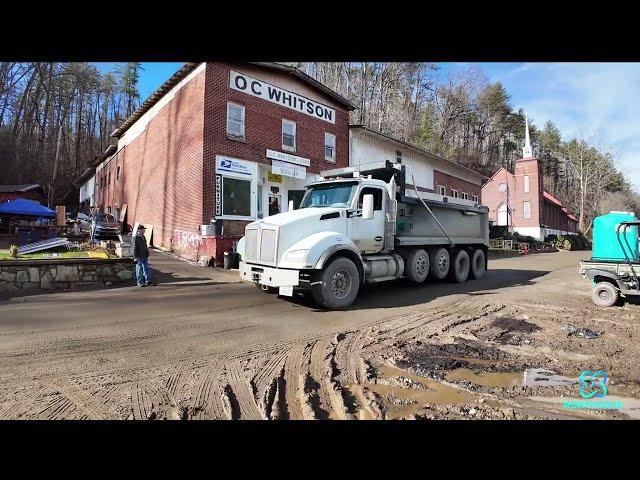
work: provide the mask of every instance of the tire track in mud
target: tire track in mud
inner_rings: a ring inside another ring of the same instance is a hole
[[[227,382],[224,391],[231,408],[231,418],[236,419],[242,419],[257,420],[264,419],[254,399],[254,392],[252,392],[250,383],[243,372],[241,367],[238,361],[230,361],[225,366]]]

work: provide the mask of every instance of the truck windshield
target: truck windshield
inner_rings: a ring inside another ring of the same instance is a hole
[[[356,190],[357,182],[338,182],[313,186],[308,189],[301,203],[300,208],[323,207],[349,207]]]

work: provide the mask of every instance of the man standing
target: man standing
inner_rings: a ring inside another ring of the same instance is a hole
[[[148,262],[149,251],[144,233],[145,233],[145,229],[144,225],[139,225],[137,232],[134,238],[134,248],[133,252],[134,260],[136,263],[136,273],[138,286],[142,287],[153,286],[151,275]]]

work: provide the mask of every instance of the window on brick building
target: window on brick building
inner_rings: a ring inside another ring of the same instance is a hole
[[[325,133],[325,147],[324,145],[325,153],[325,160],[329,162],[335,163],[336,159],[336,153],[335,149],[336,139],[335,135],[329,133]]]
[[[282,122],[282,149],[295,152],[296,148],[296,123],[289,120],[283,119]]]
[[[117,182],[120,178],[120,166],[118,166],[116,172],[116,180]]]
[[[525,193],[529,193],[530,187],[529,181],[529,177],[530,176],[526,175],[524,177],[524,191]]]
[[[438,191],[440,195],[445,196],[446,196],[446,187],[444,186],[438,186]]]
[[[111,183],[110,181],[111,175],[109,171],[108,175],[108,179],[107,184],[110,185]]]
[[[477,203],[479,199],[477,195],[473,195],[472,198],[473,201]]]
[[[246,107],[229,102],[227,105],[227,135],[232,138],[245,140],[245,108]]]
[[[223,208],[222,213],[226,216],[238,216],[251,217],[251,181],[223,176],[222,179],[222,192]]]
[[[462,192],[462,198],[466,200],[468,200],[469,196],[470,195],[466,192]]]
[[[402,152],[398,150],[397,152],[396,150],[396,163],[401,163],[402,161]]]
[[[531,209],[531,202],[526,201],[524,202],[523,203],[523,218],[527,219],[531,219],[532,214]]]
[[[459,198],[459,195],[458,190],[454,189],[451,189],[451,196],[454,198]]]

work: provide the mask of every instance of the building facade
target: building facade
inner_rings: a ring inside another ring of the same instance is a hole
[[[525,146],[523,150],[523,157],[515,162],[513,173],[504,168],[499,169],[482,188],[482,203],[489,208],[489,217],[494,226],[507,226],[509,231],[532,237],[542,241],[550,234],[562,235],[578,233],[577,220],[560,201],[544,190],[543,185],[543,170],[539,159],[533,156],[529,138],[528,124],[527,122]]]
[[[413,181],[411,175],[411,171],[418,191],[454,198],[463,201],[467,201],[471,204],[481,202],[482,184],[485,177],[479,173],[408,143],[394,138],[370,128],[359,125],[351,125],[350,132],[349,162],[351,166],[388,160],[394,163],[401,163],[408,167],[406,182],[411,186]]]
[[[354,107],[346,99],[294,68],[272,63],[201,63],[186,64],[151,96],[113,134],[117,139],[116,150],[96,167],[94,193],[95,205],[131,227],[137,222],[153,228],[152,241],[154,245],[193,260],[215,258],[218,265],[222,260],[222,256],[243,234],[246,223],[288,210],[289,200],[299,204],[304,187],[317,179],[320,170],[348,166],[349,131],[348,114]]]

